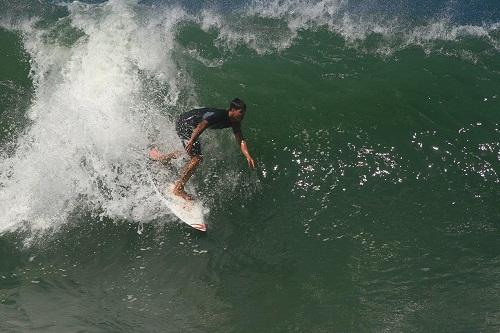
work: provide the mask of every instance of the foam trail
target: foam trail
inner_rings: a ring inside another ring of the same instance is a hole
[[[165,104],[176,105],[179,93],[178,70],[169,53],[174,46],[172,30],[184,14],[182,10],[171,9],[158,13],[147,20],[140,20],[136,2],[110,1],[100,5],[86,5],[76,2],[68,6],[70,23],[85,34],[69,47],[60,45],[57,40],[51,40],[31,24],[19,26],[24,35],[24,45],[32,60],[32,73],[36,91],[29,113],[31,124],[19,140],[15,154],[0,160],[0,232],[27,227],[33,230],[44,230],[60,226],[76,208],[84,207],[114,218],[128,218],[138,221],[148,221],[166,212],[158,210],[158,201],[143,178],[146,146],[153,139],[175,143],[174,134],[170,124],[161,118],[160,107],[142,100],[141,92],[144,88],[145,76],[161,83],[169,83],[169,91]]]

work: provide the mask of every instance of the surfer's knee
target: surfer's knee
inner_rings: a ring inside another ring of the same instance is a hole
[[[193,154],[192,156],[191,154],[191,158],[188,164],[190,168],[194,168],[198,166],[201,163],[202,159],[201,155],[197,155]]]
[[[192,158],[193,163],[199,164],[203,159],[204,158],[200,155],[193,155]]]

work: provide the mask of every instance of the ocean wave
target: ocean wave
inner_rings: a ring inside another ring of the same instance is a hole
[[[145,179],[145,147],[153,141],[166,143],[164,149],[177,149],[179,145],[170,119],[182,110],[197,104],[195,84],[180,54],[191,58],[208,68],[221,67],[229,53],[237,52],[242,45],[260,54],[279,53],[303,42],[304,34],[322,29],[342,37],[348,48],[379,54],[388,54],[417,45],[430,53],[439,52],[478,61],[478,54],[457,42],[469,38],[485,41],[497,54],[499,23],[477,25],[456,23],[452,18],[444,16],[406,23],[402,17],[373,14],[366,10],[353,12],[352,3],[344,1],[253,1],[233,12],[223,12],[206,7],[195,13],[178,4],[149,7],[140,2],[112,0],[98,5],[75,2],[65,5],[68,14],[41,25],[35,18],[13,21],[4,18],[0,21],[3,28],[21,33],[24,48],[30,58],[31,77],[34,83],[35,91],[27,116],[31,122],[17,140],[14,154],[4,154],[0,162],[0,210],[7,212],[0,217],[0,232],[21,228],[27,221],[34,230],[50,229],[64,223],[72,212],[79,207],[87,208],[102,216],[145,222],[166,214],[158,208],[159,202]],[[193,25],[206,34],[202,37],[222,51],[215,59],[202,55],[202,48],[181,45],[180,36],[185,25]],[[400,178],[391,178],[392,165],[385,150],[372,152],[373,146],[368,145],[360,153],[362,158],[373,156],[375,169],[368,170],[371,175],[396,183]],[[305,177],[320,165],[300,165],[300,171]],[[444,41],[455,43],[451,51],[434,45]],[[296,182],[296,190],[309,189],[309,182]],[[367,47],[373,35],[378,36],[375,47]],[[366,182],[366,177],[359,180],[362,186]],[[490,170],[484,174],[492,177]]]
[[[0,232],[28,227],[34,230],[53,229],[64,223],[75,209],[83,207],[103,216],[145,222],[167,213],[158,209],[159,201],[144,179],[146,146],[155,140],[172,144],[165,149],[173,149],[177,142],[172,124],[165,116],[165,110],[175,109],[179,96],[189,85],[170,55],[176,44],[170,29],[183,17],[183,10],[174,8],[165,15],[163,11],[144,21],[140,20],[132,2],[111,1],[100,5],[76,3],[68,5],[69,17],[55,23],[84,33],[70,45],[66,45],[46,28],[37,27],[36,21],[31,20],[9,27],[21,33],[24,47],[30,58],[31,74],[35,87],[35,94],[27,115],[32,121],[17,142],[15,154],[0,159]],[[140,94],[150,80],[161,82],[168,88],[158,104]]]
[[[348,1],[333,0],[311,1],[285,0],[263,1],[258,0],[250,3],[246,8],[244,15],[286,21],[291,39],[295,39],[299,31],[324,28],[342,37],[348,46],[362,48],[365,41],[373,35],[382,36],[379,47],[375,50],[387,53],[388,47],[392,53],[411,46],[419,46],[430,50],[434,43],[446,41],[457,42],[464,38],[477,38],[485,40],[498,51],[499,42],[498,38],[499,22],[476,24],[471,23],[465,24],[457,23],[446,10],[436,13],[429,18],[423,17],[419,18],[411,17],[412,13],[388,13],[382,10],[373,12],[371,7],[353,8],[352,3]],[[292,43],[288,40],[280,48],[286,48]]]

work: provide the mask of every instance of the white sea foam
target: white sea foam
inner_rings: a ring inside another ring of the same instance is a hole
[[[243,21],[240,19],[236,20],[226,19],[219,14],[209,10],[204,10],[197,16],[197,21],[204,31],[216,30],[218,35],[214,43],[216,47],[224,49],[232,50],[241,45],[244,45],[261,55],[283,50],[289,48],[292,44],[297,35],[296,31],[279,29],[270,29],[267,27],[262,27],[255,23]]]
[[[358,10],[354,9],[352,2],[343,0],[273,0],[269,1],[255,0],[248,5],[245,11],[245,15],[286,21],[288,29],[288,39],[279,38],[285,42],[279,47],[279,40],[275,40],[274,48],[279,49],[287,48],[298,35],[298,31],[322,27],[340,35],[349,46],[358,47],[371,35],[379,35],[384,39],[379,48],[380,53],[394,52],[409,46],[420,46],[430,50],[433,42],[446,41],[459,41],[464,37],[483,38],[497,50],[499,43],[493,34],[498,31],[498,23],[477,25],[469,24],[461,25],[453,22],[449,16],[437,14],[424,22],[418,22],[402,15],[395,15],[376,13],[366,10]],[[231,36],[232,41],[237,39]]]
[[[35,231],[60,226],[76,208],[90,209],[105,216],[143,221],[153,219],[166,212],[158,209],[158,202],[144,176],[146,147],[153,139],[168,143],[165,148],[177,148],[178,144],[172,126],[163,116],[159,106],[142,98],[140,93],[144,88],[146,77],[168,84],[169,90],[163,105],[176,106],[183,79],[170,54],[175,45],[173,29],[184,16],[184,10],[172,8],[148,16],[136,10],[137,2],[113,0],[101,5],[85,5],[77,2],[69,5],[71,25],[85,33],[72,46],[64,46],[30,22],[16,26],[22,33],[25,48],[31,59],[32,76],[37,88],[28,115],[32,122],[18,142],[16,152],[10,157],[4,156],[0,162],[0,233],[28,226]]]

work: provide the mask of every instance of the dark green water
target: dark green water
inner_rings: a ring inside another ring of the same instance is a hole
[[[500,328],[500,195],[500,74],[498,5],[473,3],[450,2],[434,1],[427,6],[398,2],[392,7],[373,0],[364,6],[349,2],[260,2],[216,3],[206,7],[192,3],[128,2],[111,1],[100,4],[60,6],[20,2],[5,6],[0,22],[0,331],[15,332],[497,332]],[[180,146],[171,123],[178,113],[198,105],[223,107],[237,95],[250,106],[242,127],[258,169],[249,171],[228,130],[203,133],[205,158],[190,187],[210,209],[206,235],[183,225],[162,206],[145,177],[147,143],[156,142],[165,150]]]

